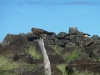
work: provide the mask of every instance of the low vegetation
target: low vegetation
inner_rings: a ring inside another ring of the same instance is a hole
[[[71,60],[79,58],[82,53],[80,49],[81,48],[76,47],[75,50],[74,49],[72,53],[64,53],[62,56],[61,51],[62,49],[63,51],[63,48],[59,46],[54,46],[52,47],[55,51],[57,55],[58,54],[61,55],[64,60],[66,60],[66,64],[57,64],[57,66],[56,67],[61,71],[63,75],[95,75],[92,73],[88,73],[87,71],[85,72],[81,72],[81,73],[78,71],[77,71],[72,74],[67,74],[65,71],[65,66],[66,66],[68,62],[73,61]],[[24,65],[27,66],[27,71],[32,71],[32,69],[37,65],[33,64],[29,64],[21,62],[15,62],[11,59],[5,58],[4,56],[0,55],[0,75],[18,75],[18,73],[14,74],[16,73],[13,74],[11,71],[14,69],[19,68],[19,67]],[[42,57],[41,53],[37,52],[35,47],[33,46],[29,46],[28,49],[25,50],[25,52],[31,55],[32,56],[34,57],[32,58],[38,59],[42,58]],[[6,56],[7,58],[7,55]]]
[[[0,57],[0,71],[5,70],[10,70],[17,67],[18,66],[20,65],[16,63],[11,61],[12,60],[8,60],[8,59],[1,56]]]
[[[66,71],[65,73],[65,68],[66,64],[58,64],[56,67],[61,71],[63,75],[67,75]]]
[[[9,72],[6,71],[10,71],[14,69],[15,68],[17,68],[22,65],[19,63],[14,62],[11,60],[6,59],[8,58],[4,58],[1,54],[0,56],[0,75],[7,75],[9,74],[5,74]],[[8,75],[12,75],[14,74],[8,73],[10,74]]]
[[[79,48],[74,48],[76,49],[71,53],[66,53],[63,55],[61,56],[67,61],[65,62],[70,62],[71,60],[76,59],[79,57],[80,57],[81,53],[82,53],[81,50],[77,49]]]
[[[57,45],[51,45],[50,47],[54,49],[56,53],[54,54],[58,54],[61,55],[61,50],[65,49]]]
[[[82,50],[79,50],[81,49],[76,46],[72,53],[64,53],[62,56],[61,51],[61,50],[65,49],[59,46],[52,46],[56,53],[57,54],[61,55],[62,57],[66,62],[66,63],[71,61],[72,60],[77,58],[80,57],[80,56],[82,52]]]
[[[18,68],[20,68],[22,66],[26,66],[27,68],[26,67],[27,71],[31,71],[35,66],[34,64],[30,64],[19,62],[16,61],[15,63],[13,60],[5,58],[4,56],[0,55],[0,75],[19,75],[19,71]],[[16,69],[16,71],[13,70]]]
[[[42,55],[36,51],[35,47],[33,46],[29,46],[28,49],[25,50],[25,52],[29,54],[35,58],[35,59],[39,59],[42,58]]]
[[[82,72],[78,71],[76,71],[71,74],[69,74],[65,72],[65,68],[66,64],[58,64],[56,67],[61,71],[63,75],[95,75],[95,74],[90,72],[86,71]],[[100,75],[98,74],[96,74],[96,75]]]

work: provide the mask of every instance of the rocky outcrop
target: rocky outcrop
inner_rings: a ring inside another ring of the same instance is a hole
[[[35,67],[31,70],[33,71],[28,71],[24,72],[21,74],[19,75],[44,75],[44,72],[43,65],[39,65]],[[54,65],[51,65],[52,71],[52,75],[63,75],[61,71]]]
[[[65,71],[69,74],[71,74],[76,71],[79,70],[77,71],[83,72],[87,72],[85,71],[96,73],[94,74],[100,73],[100,68],[99,70],[100,66],[100,62],[90,58],[79,58],[77,59],[76,59],[72,61],[65,67]]]
[[[56,35],[53,31],[53,34],[50,34],[46,35],[46,39],[44,39],[45,46],[46,45],[58,45],[64,47],[65,47],[67,43],[71,42],[77,44],[75,45],[86,46],[93,41],[93,39],[86,37],[88,38],[84,37],[84,34],[87,34],[79,31],[78,30],[77,28],[69,28],[69,32],[68,33],[64,32],[61,32]],[[23,33],[18,34],[20,35],[7,34],[7,35],[4,39],[2,43],[3,46],[12,44],[13,43],[17,44],[17,43],[25,45],[24,44],[26,45],[26,43],[35,41],[35,40],[39,38],[35,35],[35,34],[30,32],[30,33],[25,34]],[[93,37],[95,40],[96,37],[97,36]]]
[[[99,67],[100,69],[100,37],[98,35],[94,35],[90,37],[87,36],[91,36],[88,34],[77,30],[79,29],[75,27],[70,27],[68,33],[64,32],[61,32],[57,34],[53,32],[52,34],[47,34],[46,36],[46,40],[44,37],[44,41],[45,47],[51,63],[51,65],[56,65],[54,66],[52,66],[53,73],[58,75],[62,75],[61,71],[56,67],[57,64],[68,64],[64,67],[66,72],[66,73],[70,74],[76,71],[76,70],[81,71],[87,71],[95,73],[99,73],[100,72]],[[42,58],[37,59],[32,56],[30,52],[30,54],[26,52],[26,50],[30,50],[31,45],[34,48],[31,48],[37,52],[35,53],[41,54],[41,53],[38,46],[37,42],[38,36],[37,36],[33,33],[30,32],[26,34],[22,33],[21,33],[17,35],[13,34],[7,34],[3,41],[0,45],[0,54],[6,55],[6,57],[8,57],[10,53],[11,55],[10,59],[12,59],[15,63],[16,61],[20,62],[24,62],[28,64],[35,64],[37,65],[42,64],[43,61]],[[22,71],[20,75],[30,75],[34,74],[36,75],[43,74],[43,70],[42,72],[43,67],[38,66],[35,68],[39,68],[37,70],[33,68],[31,71],[26,71],[27,67],[23,66],[25,67],[25,71]],[[70,61],[67,61],[66,58],[67,56],[70,56]],[[82,53],[80,53],[76,52],[76,50],[80,52]],[[12,71],[14,72],[14,68]],[[20,68],[15,68],[18,69]],[[65,55],[66,57],[64,57]],[[74,58],[76,59],[73,59]],[[40,71],[37,71],[38,70]]]
[[[91,43],[91,45],[87,47],[86,46],[86,51],[89,55],[90,58],[94,58],[98,60],[100,59],[100,42],[95,42]]]

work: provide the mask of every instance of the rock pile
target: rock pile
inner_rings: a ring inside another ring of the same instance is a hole
[[[62,54],[63,55],[68,53],[71,54],[75,51],[76,47],[80,50],[81,50],[82,54],[81,53],[80,57],[76,58],[73,60],[69,62],[66,63],[69,64],[65,66],[65,71],[70,74],[71,72],[72,74],[75,70],[83,71],[87,70],[95,73],[99,73],[100,71],[99,69],[100,65],[100,37],[97,35],[96,35],[89,37],[90,35],[86,33],[84,33],[80,31],[78,31],[78,28],[72,27],[70,27],[68,33],[64,32],[61,32],[57,34],[53,32],[53,34],[50,34],[46,35],[46,39],[44,39],[44,41],[45,47],[49,56],[51,64],[65,64],[66,62],[64,58],[62,58]],[[11,34],[7,34],[7,35],[4,39],[1,45],[0,46],[0,54],[11,53],[15,54],[12,57],[13,61],[17,61],[21,59],[23,61],[29,64],[35,64],[39,63],[38,64],[42,63],[42,59],[34,59],[34,57],[30,56],[32,55],[26,53],[25,50],[26,50],[30,47],[28,46],[35,46],[36,51],[39,53],[40,53],[40,51],[37,44],[36,40],[38,39],[38,36],[37,36],[33,33],[30,32],[26,34],[22,33],[18,34],[19,35]],[[53,47],[52,49],[53,46],[57,49],[58,47],[60,51],[60,46],[62,50],[60,52],[59,50],[60,54],[58,53],[57,55],[57,50],[56,51]],[[33,75],[33,72],[26,71],[28,72],[23,74],[27,74],[29,73],[31,75],[31,72]],[[54,66],[53,68],[55,68]],[[74,70],[72,69],[76,69]],[[88,63],[90,64],[87,64]]]

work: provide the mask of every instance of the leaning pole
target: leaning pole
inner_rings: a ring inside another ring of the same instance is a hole
[[[41,51],[43,58],[43,62],[45,75],[51,75],[51,70],[50,63],[46,50],[44,46],[44,42],[43,39],[40,39],[37,41]]]

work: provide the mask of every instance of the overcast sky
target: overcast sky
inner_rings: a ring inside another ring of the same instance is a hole
[[[33,27],[40,28],[45,30],[54,32],[58,34],[59,32],[63,32],[63,31],[68,33],[69,26],[70,27],[77,27],[79,31],[81,31],[87,33],[88,33],[93,36],[94,35],[99,35],[100,37],[100,0],[0,0],[0,42],[2,42],[4,38],[8,33],[13,34],[26,33],[31,32],[31,28]]]

